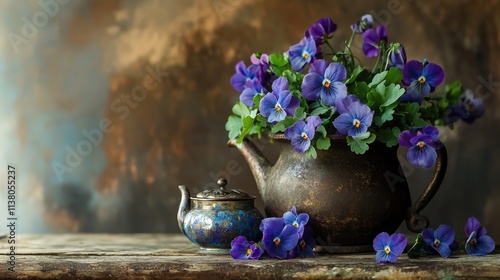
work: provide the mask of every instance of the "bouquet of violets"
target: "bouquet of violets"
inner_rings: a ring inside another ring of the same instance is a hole
[[[298,44],[292,45],[287,52],[270,54],[255,53],[251,55],[251,65],[247,67],[243,61],[236,63],[236,72],[231,79],[231,84],[240,94],[240,99],[234,106],[226,124],[230,139],[236,139],[238,144],[246,137],[256,135],[260,138],[263,133],[284,133],[295,151],[316,158],[318,150],[326,150],[330,148],[331,135],[343,135],[352,151],[358,154],[364,154],[375,140],[384,143],[389,147],[399,145],[409,147],[407,155],[409,162],[418,167],[428,168],[433,166],[437,157],[436,151],[442,144],[438,140],[439,132],[436,126],[449,126],[461,119],[469,124],[485,112],[482,100],[474,97],[471,91],[463,89],[459,81],[447,85],[440,91],[435,90],[443,82],[445,74],[443,68],[427,59],[407,61],[405,50],[402,44],[395,42],[389,43],[385,25],[374,26],[372,15],[365,15],[351,26],[352,34],[344,49],[334,49],[332,43],[337,26],[330,18],[322,18],[312,25]],[[354,37],[362,35],[362,54],[376,61],[369,69],[363,66],[351,47]]]

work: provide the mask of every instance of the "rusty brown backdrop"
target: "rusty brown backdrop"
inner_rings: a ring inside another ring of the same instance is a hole
[[[232,105],[239,97],[229,83],[236,62],[243,59],[248,62],[251,52],[282,52],[299,41],[307,27],[320,17],[331,17],[339,26],[336,37],[338,47],[349,37],[349,25],[365,13],[372,13],[377,21],[387,24],[389,39],[404,43],[409,59],[420,59],[426,57],[444,67],[447,83],[458,79],[485,99],[487,114],[473,125],[459,124],[455,130],[444,131],[441,138],[449,149],[449,170],[443,186],[424,213],[430,217],[433,227],[445,222],[453,225],[461,237],[466,218],[473,215],[480,219],[493,237],[500,241],[500,225],[498,221],[500,194],[500,97],[500,1],[445,0],[441,1],[394,0],[372,1],[341,1],[187,0],[143,1],[121,0],[68,0],[12,1],[0,2],[0,95],[1,164],[14,163],[19,169],[18,198],[21,232],[178,232],[175,215],[181,197],[176,185],[185,184],[195,193],[213,184],[219,175],[225,175],[232,186],[257,194],[256,186],[243,158],[236,151],[226,147],[227,136],[224,125]],[[421,192],[431,173],[418,170],[409,175],[413,196]],[[276,148],[271,146],[263,152],[276,159]],[[3,190],[1,206],[6,199]],[[260,198],[256,203],[262,209]]]

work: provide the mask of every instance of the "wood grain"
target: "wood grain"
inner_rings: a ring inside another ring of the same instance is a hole
[[[163,234],[132,234],[128,235],[92,234],[77,234],[73,235],[20,235],[18,245],[16,272],[8,272],[6,261],[0,260],[0,279],[219,279],[327,279],[340,278],[363,279],[374,278],[391,279],[480,278],[500,278],[500,254],[496,253],[483,257],[472,257],[465,255],[456,255],[446,259],[436,256],[428,257],[418,260],[408,259],[405,255],[401,256],[397,263],[389,265],[379,265],[375,263],[374,254],[336,255],[319,255],[313,258],[285,260],[265,259],[257,261],[242,261],[234,260],[228,255],[207,255],[198,253],[198,248],[181,235]],[[0,258],[7,259],[5,239],[1,239]]]

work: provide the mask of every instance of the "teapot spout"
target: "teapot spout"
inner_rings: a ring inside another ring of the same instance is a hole
[[[251,170],[256,182],[259,191],[262,196],[265,196],[266,184],[267,178],[271,168],[271,165],[267,159],[257,147],[254,143],[249,140],[245,138],[241,144],[237,144],[236,140],[233,139],[228,141],[228,146],[237,148],[243,156],[247,162]]]
[[[179,185],[179,188],[181,192],[181,200],[177,216],[178,224],[181,231],[185,236],[186,234],[184,228],[184,222],[186,214],[191,210],[190,192],[189,191],[185,185]]]

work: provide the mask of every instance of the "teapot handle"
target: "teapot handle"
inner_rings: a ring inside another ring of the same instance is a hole
[[[437,160],[435,165],[435,169],[433,177],[431,181],[423,193],[413,204],[408,210],[407,214],[406,223],[408,229],[413,232],[417,233],[421,231],[429,226],[429,222],[428,218],[424,216],[419,214],[426,206],[434,196],[440,187],[445,175],[447,167],[447,151],[444,145],[439,149],[437,151]]]

